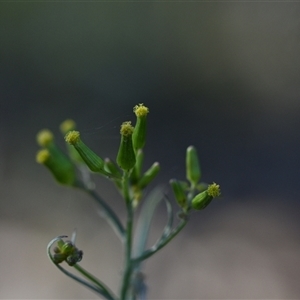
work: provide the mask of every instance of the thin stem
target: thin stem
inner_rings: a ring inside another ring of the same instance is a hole
[[[93,197],[93,198],[100,206],[102,210],[104,217],[121,239],[122,240],[124,239],[125,231],[125,230],[120,220],[113,210],[111,208],[93,189],[89,189],[82,185],[83,186],[79,186],[79,187]]]
[[[97,285],[103,292],[106,296],[107,299],[111,299],[112,300],[116,299],[116,296],[113,295],[112,291],[103,283],[102,282],[87,271],[78,264],[75,264],[74,267],[75,269],[88,279]]]
[[[131,261],[132,241],[133,219],[133,209],[129,192],[129,173],[125,170],[123,177],[123,193],[126,204],[127,212],[126,236],[125,243],[125,259],[124,263],[125,265],[122,285],[121,290],[121,300],[123,300],[128,299],[127,295],[130,284],[131,277],[133,269]]]
[[[168,244],[185,226],[187,223],[187,219],[182,219],[176,228],[172,230],[172,232],[168,235],[169,236],[156,245],[145,251],[144,252],[141,256],[138,257],[133,259],[132,262],[134,264],[139,263],[144,260],[150,257],[157,252],[162,248]]]
[[[194,197],[196,193],[196,184],[192,183],[190,187],[190,190],[187,196],[188,201],[188,205],[190,208],[192,200]]]
[[[131,205],[131,200],[129,190],[129,173],[128,171],[124,171],[123,177],[122,180],[122,187],[124,198],[126,202],[127,208],[130,203],[130,207]]]

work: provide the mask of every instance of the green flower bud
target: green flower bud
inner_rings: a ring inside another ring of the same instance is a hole
[[[55,264],[59,264],[63,262],[66,258],[66,256],[64,254],[60,253],[55,253],[53,256],[53,260]]]
[[[140,104],[135,106],[133,110],[136,115],[137,118],[136,123],[134,130],[133,137],[133,143],[135,151],[144,147],[146,140],[146,128],[147,114],[149,113],[149,109],[142,104]]]
[[[37,162],[46,166],[51,172],[57,181],[61,184],[65,185],[74,186],[76,182],[76,174],[74,166],[67,156],[58,148],[53,144],[47,149],[40,150],[37,154],[36,159]]]
[[[201,176],[201,172],[198,158],[196,149],[192,146],[190,146],[187,148],[186,157],[186,175],[187,179],[191,182],[192,185],[196,186],[199,181]]]
[[[64,246],[65,243],[63,239],[58,239],[57,242],[57,246],[59,250],[60,251],[61,251],[63,246]]]
[[[53,251],[54,251],[53,259],[54,263],[59,264],[63,262],[64,260],[70,266],[74,266],[74,265],[82,260],[83,252],[76,247],[71,241],[68,241],[64,242],[64,241],[60,239],[57,243],[57,247],[55,247]]]
[[[74,252],[66,258],[66,262],[67,262],[69,266],[74,266],[74,265],[82,260],[83,253],[82,251],[77,249],[76,247],[74,251]]]
[[[140,178],[141,176],[142,169],[144,157],[144,154],[142,149],[139,149],[136,153],[136,163],[130,175],[130,179],[132,184],[136,184]]]
[[[145,188],[156,176],[160,170],[160,166],[158,162],[156,162],[146,171],[138,182],[138,187],[141,189]]]
[[[37,143],[41,146],[46,147],[46,149],[42,150],[37,153],[36,160],[38,163],[43,164],[49,169],[57,181],[62,184],[67,185],[75,185],[76,179],[76,175],[75,168],[73,164],[67,156],[55,145],[54,141],[54,137],[51,131],[45,129],[40,131],[37,135]]]
[[[134,129],[134,128],[131,124],[131,122],[124,122],[121,126],[121,131],[120,129],[121,136],[121,140],[117,156],[117,162],[120,167],[124,170],[129,170],[133,168],[136,162],[135,152],[134,152],[132,140],[132,136]]]
[[[195,196],[192,201],[192,208],[196,210],[200,210],[203,209],[212,201],[213,197],[208,195],[207,191],[208,190],[204,191]]]
[[[51,144],[53,143],[54,139],[53,133],[49,130],[48,129],[44,129],[40,131],[39,131],[36,137],[38,145],[40,145],[42,147],[47,147]]]
[[[60,124],[60,129],[61,133],[65,136],[68,132],[73,131],[76,129],[76,124],[73,120],[69,119],[66,120]],[[67,147],[70,158],[76,163],[83,164],[85,163],[80,155],[77,151],[71,144],[67,143]]]
[[[179,181],[175,179],[171,179],[170,182],[170,184],[172,188],[173,192],[175,196],[176,201],[180,207],[184,209],[187,208],[187,197],[182,185]]]
[[[68,255],[72,254],[73,250],[74,252],[75,247],[72,243],[71,241],[66,241],[68,242],[65,242],[61,249],[61,251],[63,254]]]
[[[106,158],[104,167],[107,172],[113,175],[112,178],[115,184],[120,191],[122,188],[122,181],[121,183],[122,174],[120,170],[116,164],[111,160],[108,158]]]
[[[207,189],[207,190],[204,191],[195,196],[192,200],[192,208],[196,210],[200,210],[205,208],[212,200],[214,198],[220,196],[221,192],[220,191],[220,187],[216,183],[212,183],[214,184],[209,185]]]
[[[83,160],[92,172],[95,172],[100,173],[107,176],[111,176],[111,174],[105,171],[104,168],[104,162],[102,158],[101,158],[95,153],[87,146],[84,144],[80,138],[80,133],[77,131],[70,131],[66,134],[65,139],[65,141],[74,147],[80,155]]]
[[[105,162],[104,167],[106,171],[114,176],[114,178],[122,179],[120,178],[122,178],[122,174],[120,170],[117,165],[116,165],[114,161],[113,161],[108,158],[106,158],[104,162]]]

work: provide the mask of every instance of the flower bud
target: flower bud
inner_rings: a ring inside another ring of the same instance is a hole
[[[54,145],[53,145],[47,149],[40,150],[37,154],[36,159],[37,163],[43,164],[49,169],[55,178],[60,184],[74,186],[76,181],[76,174],[74,166],[67,156],[58,148]]]
[[[187,148],[186,157],[186,175],[187,179],[191,182],[192,185],[196,186],[199,181],[201,176],[201,172],[198,157],[197,152],[195,148],[196,147],[190,146]]]
[[[48,150],[47,149],[43,149],[39,151],[36,156],[36,162],[40,164],[45,164],[50,158],[50,154]]]
[[[104,162],[105,162],[104,167],[106,171],[114,176],[114,178],[116,178],[121,179],[122,175],[121,171],[120,170],[117,165],[116,165],[114,161],[113,161],[108,158],[106,158]]]
[[[68,242],[65,242],[61,249],[61,251],[63,254],[68,255],[72,254],[73,250],[74,252],[75,247],[72,243],[71,241],[66,241]]]
[[[134,130],[133,137],[133,143],[135,151],[144,147],[146,140],[146,128],[147,114],[149,113],[149,109],[145,106],[142,104],[140,104],[135,106],[133,110],[136,115],[137,118],[136,123]]]
[[[36,137],[38,145],[40,145],[42,147],[47,147],[51,144],[53,143],[54,139],[53,133],[49,130],[48,129],[44,129],[40,131],[39,131]]]
[[[76,248],[75,248],[74,252],[66,258],[66,262],[67,262],[69,266],[73,266],[77,263],[81,261],[83,256],[83,251],[79,250]]]
[[[63,245],[64,247],[65,241],[63,239],[59,238],[57,241],[57,247],[59,251],[60,252],[56,252],[58,253],[61,252]]]
[[[200,210],[205,208],[212,200],[214,198],[220,196],[221,192],[220,191],[220,187],[216,183],[212,183],[214,184],[209,185],[207,189],[207,190],[204,191],[195,196],[192,200],[192,208],[196,210]]]
[[[74,131],[69,131],[65,136],[65,141],[69,144],[74,146],[78,144],[78,142],[79,144],[81,140],[80,137],[80,133],[77,131],[76,131],[72,130]]]
[[[141,189],[145,188],[156,176],[160,170],[160,166],[158,162],[156,162],[146,171],[138,182],[138,187]]]
[[[66,256],[64,254],[60,253],[55,253],[53,256],[53,261],[55,264],[59,264],[63,262],[66,258]]]
[[[75,121],[71,120],[72,119],[68,119],[64,121],[60,124],[60,130],[64,136],[65,135],[68,133],[68,132],[76,129],[76,125]]]
[[[54,248],[54,252],[53,259],[54,263],[59,264],[63,262],[64,261],[70,266],[74,266],[74,265],[82,260],[83,252],[76,247],[71,241],[68,241],[64,242],[63,240],[59,239],[57,245],[58,246]]]
[[[173,192],[175,196],[176,201],[181,208],[185,209],[187,206],[187,197],[182,185],[179,181],[175,179],[171,179],[170,182],[170,184],[172,188]]]
[[[122,176],[121,172],[117,165],[111,160],[108,158],[106,158],[105,161],[104,169],[109,173],[113,175],[112,178],[112,179],[119,190],[123,189],[122,188],[122,184],[121,180]]]
[[[108,176],[112,175],[111,174],[105,171],[104,168],[104,161],[95,153],[87,146],[84,144],[80,138],[80,133],[77,131],[70,131],[66,134],[65,139],[65,141],[74,147],[80,155],[83,160],[92,172],[96,172]]]
[[[120,129],[121,136],[121,140],[117,156],[117,162],[120,167],[124,170],[129,170],[133,168],[136,162],[135,152],[134,152],[132,140],[132,136],[134,129],[134,128],[131,124],[131,122],[124,122],[121,126],[121,131]]]
[[[68,132],[73,131],[76,129],[76,124],[73,120],[69,119],[66,120],[60,124],[60,129],[61,133],[65,136]],[[79,164],[83,164],[85,163],[80,155],[77,151],[72,145],[68,143],[67,146],[68,152],[70,157],[75,163]]]

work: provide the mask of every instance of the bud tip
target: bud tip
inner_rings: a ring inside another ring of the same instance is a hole
[[[122,123],[120,131],[121,135],[126,136],[126,137],[132,135],[134,130],[134,127],[132,126],[130,121],[127,121]]]
[[[70,144],[73,145],[77,143],[80,139],[80,133],[77,131],[70,131],[66,134],[65,139],[65,141]]]
[[[60,124],[60,129],[63,134],[65,134],[69,132],[70,131],[75,129],[76,125],[75,121],[72,120],[72,119],[68,119],[64,121]]]
[[[49,151],[46,149],[42,149],[44,150],[41,150],[37,153],[36,158],[36,162],[40,164],[43,164],[49,159],[50,155]]]
[[[212,197],[214,198],[220,196],[221,194],[220,186],[218,184],[214,183],[212,183],[212,184],[208,186],[207,190],[207,194]]]
[[[142,117],[146,116],[149,112],[149,110],[146,106],[145,107],[143,103],[141,103],[137,105],[133,108],[133,110],[137,117]]]
[[[49,146],[53,141],[54,139],[53,133],[49,130],[48,129],[44,129],[40,131],[39,131],[37,135],[37,142],[40,146],[45,147]]]

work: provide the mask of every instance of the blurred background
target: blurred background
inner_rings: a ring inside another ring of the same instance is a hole
[[[0,172],[1,179],[0,192],[0,298],[46,299],[93,299],[97,296],[61,273],[47,260],[46,247],[51,239],[62,234],[71,234],[74,228],[78,229],[77,246],[84,251],[82,266],[92,272],[117,291],[122,267],[122,251],[119,242],[105,221],[99,217],[96,204],[82,193],[57,185],[47,170],[34,162],[38,147],[34,139],[39,129],[48,128],[54,132],[58,145],[65,146],[58,127],[65,118],[75,119],[85,142],[101,156],[115,158],[119,142],[119,128],[122,121],[135,120],[131,108],[141,102],[150,108],[145,166],[149,167],[155,160],[160,162],[162,170],[155,182],[166,184],[170,178],[185,179],[185,150],[190,145],[196,146],[201,160],[204,181],[220,183],[223,197],[212,202],[208,208],[192,215],[188,225],[178,238],[145,264],[150,299],[273,299],[300,298],[299,218],[300,88],[300,7],[299,3],[275,2],[75,2],[61,2],[20,2],[0,4],[0,103],[1,107]],[[96,177],[98,190],[124,220],[124,206],[111,184]],[[165,209],[161,206],[155,219],[150,239],[157,237],[165,222]]]

